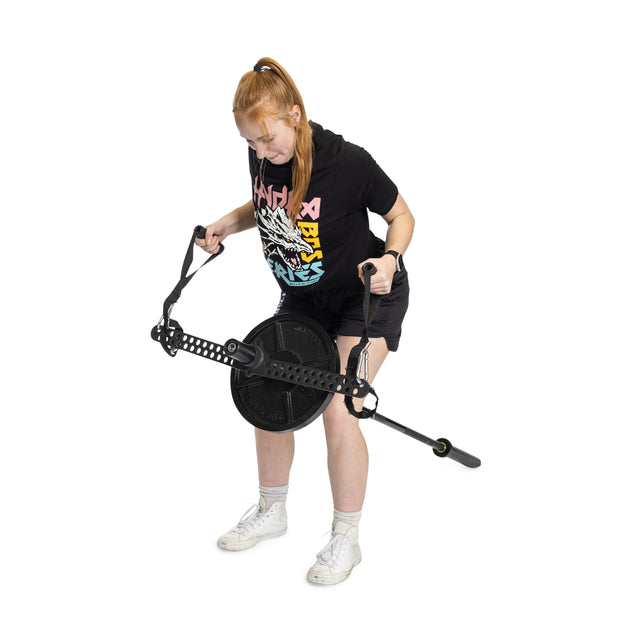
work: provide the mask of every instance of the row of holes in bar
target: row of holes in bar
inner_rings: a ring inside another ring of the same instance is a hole
[[[341,391],[346,379],[338,374],[307,369],[292,365],[285,367],[274,364],[270,366],[272,374],[276,377],[303,384],[308,384],[312,381],[321,384],[329,390]],[[228,364],[232,359],[224,354],[221,346],[194,337],[183,335],[181,349]],[[354,387],[353,392],[356,396],[359,390]],[[300,380],[300,375],[307,376]]]
[[[345,385],[346,377],[329,372],[324,372],[294,365],[293,364],[285,366],[274,363],[270,365],[270,374],[281,379],[304,385],[308,385],[311,382],[322,385],[327,390],[334,391],[341,391]],[[353,395],[358,395],[358,387],[353,388]],[[351,390],[347,386],[347,391]]]
[[[224,354],[222,346],[214,343],[210,343],[204,340],[191,336],[183,335],[180,347],[183,350],[191,352],[201,356],[227,364],[231,363],[233,359]]]

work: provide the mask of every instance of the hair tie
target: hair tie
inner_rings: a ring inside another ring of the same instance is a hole
[[[258,72],[262,71],[263,67],[259,66],[261,65],[255,64],[253,70],[257,72]]]

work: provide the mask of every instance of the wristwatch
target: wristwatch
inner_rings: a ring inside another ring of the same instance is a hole
[[[405,268],[402,254],[396,251],[392,250],[388,250],[382,255],[386,255],[388,254],[393,256],[396,260],[396,271],[399,272],[404,271]]]

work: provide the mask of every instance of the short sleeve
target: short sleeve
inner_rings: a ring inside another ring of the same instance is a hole
[[[391,210],[398,196],[398,189],[396,185],[366,150],[356,145],[349,144],[350,148],[350,164],[352,184],[359,185],[359,193],[362,206],[375,213],[385,215]]]
[[[395,203],[398,195],[398,189],[396,185],[369,154],[366,152],[369,159],[369,168],[365,185],[365,196],[363,203],[370,211],[383,215],[387,214],[391,209]]]

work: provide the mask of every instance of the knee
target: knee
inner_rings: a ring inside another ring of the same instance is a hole
[[[358,419],[351,415],[348,411],[344,403],[344,399],[340,394],[336,394],[331,402],[323,414],[323,419],[327,440],[338,439],[359,429],[359,424]]]

